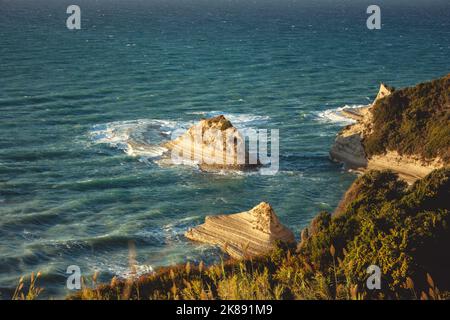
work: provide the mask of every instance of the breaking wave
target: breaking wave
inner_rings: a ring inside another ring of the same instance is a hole
[[[366,105],[344,105],[346,106],[336,108],[328,109],[323,111],[317,112],[315,112],[315,116],[318,121],[324,123],[333,123],[345,125],[351,124],[356,122],[356,121],[347,117],[342,114],[342,111],[346,109],[356,109],[364,107],[366,107]]]
[[[129,155],[137,157],[152,158],[159,157],[168,150],[160,146],[161,143],[168,140],[172,132],[180,127],[179,122],[167,120],[143,119],[137,119],[139,120],[119,121],[102,124],[94,125],[90,133],[91,141],[96,144],[106,144],[114,148],[122,150]]]

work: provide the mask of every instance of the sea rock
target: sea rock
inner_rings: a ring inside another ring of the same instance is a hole
[[[240,259],[249,258],[269,253],[274,247],[277,240],[286,243],[295,243],[294,233],[281,223],[270,205],[266,202],[262,202],[250,210],[235,214],[225,215],[209,216],[205,218],[205,223],[196,227],[190,229],[184,234],[187,238],[192,240],[221,246],[223,250],[236,259]]]
[[[174,164],[193,163],[197,164],[202,170],[243,170],[256,169],[260,165],[258,161],[255,157],[249,155],[245,147],[245,138],[232,124],[224,115],[219,116],[207,119],[203,119],[197,124],[189,128],[187,132],[174,140],[168,142],[164,145],[172,154],[172,159]]]

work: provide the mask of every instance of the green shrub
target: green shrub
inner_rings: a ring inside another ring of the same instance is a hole
[[[314,265],[318,266],[331,277],[331,255],[324,249],[331,244],[336,248],[337,256],[342,260],[342,266],[338,270],[339,276],[345,279],[350,278],[362,286],[367,277],[366,268],[373,263],[381,268],[386,286],[382,294],[392,297],[402,296],[408,278],[413,279],[417,288],[426,288],[426,273],[432,274],[439,283],[448,288],[449,284],[447,271],[450,266],[450,254],[448,248],[450,241],[449,233],[450,211],[450,168],[435,171],[423,179],[418,181],[409,189],[390,172],[370,172],[358,179],[349,190],[340,206],[340,211],[335,213],[326,228],[317,229],[303,245],[300,253]]]
[[[363,143],[368,156],[382,154],[388,150],[397,150],[400,154],[413,155],[419,155],[426,159],[440,157],[445,161],[450,161],[450,74],[442,78],[412,87],[394,91],[391,95],[377,101],[372,110],[373,118],[373,132],[364,139]]]

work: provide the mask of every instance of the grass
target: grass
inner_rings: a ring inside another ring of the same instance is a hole
[[[26,284],[24,276],[23,278],[22,276],[12,296],[12,300],[36,300],[39,296],[42,293],[43,289],[37,286],[37,282],[41,275],[40,271],[37,274],[31,273],[30,278],[29,284]]]

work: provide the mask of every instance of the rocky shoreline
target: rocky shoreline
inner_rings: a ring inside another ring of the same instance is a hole
[[[450,221],[450,205],[447,200],[450,188],[450,168],[436,170],[409,186],[391,171],[371,171],[358,178],[347,191],[334,214],[327,212],[320,212],[302,232],[300,242],[295,248],[292,233],[280,224],[269,204],[263,203],[248,211],[236,214],[208,217],[204,224],[188,231],[185,236],[220,246],[235,259],[222,259],[219,264],[189,263],[157,268],[154,272],[127,279],[113,278],[110,284],[101,284],[92,288],[87,287],[66,298],[93,300],[122,300],[137,299],[178,300],[182,299],[207,300],[219,299],[224,300],[288,299],[315,300],[410,299],[435,300],[450,299],[450,281],[448,277],[450,234],[448,228]],[[377,291],[367,287],[368,267],[375,264],[383,270],[382,286]],[[288,241],[267,246],[267,250],[258,251],[261,236],[267,240],[274,240],[270,233]],[[239,238],[248,231],[254,236],[253,241],[243,249],[238,246],[246,242]],[[226,247],[224,239],[234,244]]]
[[[367,106],[355,109],[344,109],[341,113],[357,122],[346,127],[338,134],[330,152],[331,159],[343,163],[345,168],[363,173],[345,193],[334,213],[320,212],[302,232],[297,245],[293,231],[281,224],[270,204],[262,202],[250,210],[234,214],[207,216],[204,223],[186,231],[185,238],[221,247],[232,259],[206,268],[201,261],[197,267],[190,264],[161,268],[132,282],[118,281],[95,290],[86,290],[71,298],[92,299],[139,298],[143,292],[149,297],[156,299],[254,299],[263,297],[269,299],[388,299],[417,298],[415,284],[422,299],[450,299],[450,290],[441,295],[429,273],[433,274],[446,290],[450,287],[447,274],[450,261],[447,250],[450,239],[448,229],[450,213],[449,202],[450,170],[438,156],[428,161],[418,155],[402,155],[396,151],[388,150],[381,154],[368,155],[363,140],[374,132],[373,113],[379,102],[392,94],[392,90],[382,84],[374,102]],[[192,147],[206,150],[206,157],[214,156],[216,143],[212,140],[192,145],[195,130],[202,133],[209,128],[218,129],[220,134],[228,132],[239,141],[239,133],[224,116],[204,120],[181,137],[166,144],[169,150],[180,150],[191,156]],[[365,289],[367,267],[375,263],[383,269],[388,285],[379,292]],[[234,165],[220,162],[219,167],[234,170]]]
[[[402,155],[394,150],[388,150],[383,154],[379,155],[367,156],[364,146],[363,141],[365,137],[373,132],[372,123],[372,110],[378,101],[388,96],[392,93],[391,89],[382,83],[376,98],[373,103],[365,107],[354,109],[344,109],[341,114],[350,119],[356,120],[356,123],[345,127],[337,136],[330,150],[330,158],[334,161],[339,162],[344,164],[344,168],[362,173],[368,170],[391,170],[397,173],[402,179],[411,184],[418,179],[422,178],[431,172],[436,169],[442,168],[444,164],[442,160],[438,158],[432,159],[425,159],[418,155]]]
[[[292,232],[280,223],[275,213],[269,204],[263,202],[250,210],[235,214],[210,216],[206,217],[204,224],[190,229],[185,233],[186,238],[192,240],[219,246],[231,257],[237,259],[251,258],[264,255],[271,252],[276,242],[295,243],[295,238]],[[382,83],[375,99],[372,103],[364,107],[343,109],[340,114],[357,122],[346,127],[337,135],[336,139],[329,152],[331,160],[343,163],[346,169],[361,173],[370,170],[390,170],[395,172],[398,176],[409,184],[426,176],[434,170],[443,167],[442,161],[438,158],[424,161],[422,156],[401,155],[395,151],[387,151],[383,154],[368,157],[363,142],[366,136],[373,133],[373,109],[379,101],[391,95],[395,90]],[[226,148],[213,139],[208,140],[195,144],[195,136],[199,134],[203,136],[204,132],[210,129],[218,130],[219,135],[229,135],[235,140],[230,149],[237,150],[244,142],[240,134],[224,116],[219,116],[214,118],[201,120],[198,124],[192,127],[184,135],[164,145],[170,150],[181,151],[191,157],[192,149],[203,150],[203,156],[207,158],[214,157],[218,150],[222,161],[222,152],[226,152]],[[236,158],[232,158],[231,165],[220,161],[215,167],[199,166],[204,169],[218,168],[227,170],[252,168],[249,166],[236,166]],[[311,232],[314,232],[314,228],[304,228],[298,248],[302,247]]]

